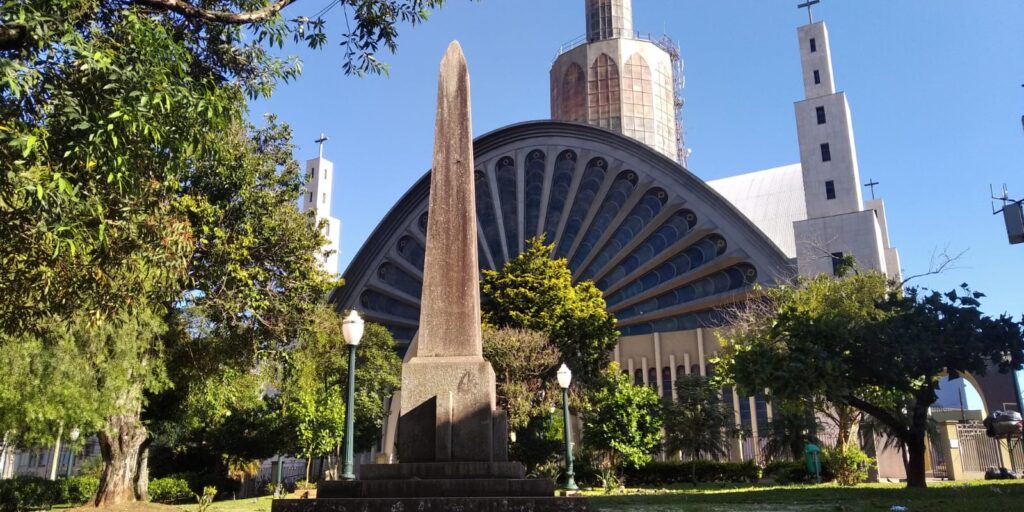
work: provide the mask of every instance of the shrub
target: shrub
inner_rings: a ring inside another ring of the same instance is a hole
[[[18,512],[42,508],[47,509],[63,501],[60,482],[37,477],[16,477],[8,480],[0,480],[0,512]]]
[[[813,480],[813,475],[808,472],[805,461],[777,461],[767,464],[761,474],[766,478],[771,478],[776,484],[785,485],[795,483],[805,483]]]
[[[721,483],[748,483],[755,482],[760,478],[761,472],[759,467],[751,461],[739,463],[699,460],[694,462],[686,461],[651,462],[639,468],[625,468],[625,480],[631,485],[655,486],[676,483],[712,482]]]
[[[848,445],[843,449],[826,449],[822,451],[823,470],[832,475],[838,484],[844,486],[851,486],[866,480],[868,469],[875,466],[875,461],[854,445]]]
[[[187,481],[183,478],[171,476],[152,480],[149,483],[149,493],[151,502],[164,503],[178,503],[191,500],[194,496]]]
[[[88,501],[94,497],[99,485],[99,478],[91,476],[74,476],[76,477],[67,478],[60,480],[62,494],[62,498],[61,502],[76,505],[80,505]]]
[[[305,480],[300,480],[296,482],[296,488],[299,490],[311,490],[316,489],[316,482],[309,482]]]

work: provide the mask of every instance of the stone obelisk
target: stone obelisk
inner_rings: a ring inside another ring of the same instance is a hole
[[[468,68],[459,43],[455,41],[450,44],[440,64],[434,146],[419,330],[413,357],[402,365],[401,412],[398,424],[398,456],[400,462],[497,462],[507,460],[506,422],[504,412],[496,408],[495,379],[492,367],[482,356],[473,152]]]

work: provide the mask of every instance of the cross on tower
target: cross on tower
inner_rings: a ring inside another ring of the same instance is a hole
[[[319,138],[313,142],[319,144],[319,158],[323,158],[323,147],[324,143],[328,140],[328,138],[325,134],[321,133]]]
[[[807,9],[809,24],[813,22],[811,7],[816,4],[820,3],[820,0],[807,0],[807,1],[798,5],[798,9],[805,8]]]
[[[875,199],[874,191],[874,187],[878,185],[879,185],[879,183],[873,180],[869,179],[869,182],[864,184],[865,187],[869,187],[871,191],[871,199]]]

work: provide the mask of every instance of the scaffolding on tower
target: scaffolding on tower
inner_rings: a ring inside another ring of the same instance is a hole
[[[684,103],[683,92],[685,85],[684,65],[679,44],[667,35],[662,35],[659,39],[651,41],[657,46],[669,54],[672,63],[673,101],[676,129],[677,161],[686,168],[689,151],[685,143],[684,125],[682,116]]]

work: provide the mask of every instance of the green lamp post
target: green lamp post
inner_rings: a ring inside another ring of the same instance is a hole
[[[570,369],[563,363],[560,368],[556,373],[559,386],[562,388],[563,396],[563,414],[566,470],[565,482],[563,488],[568,491],[576,491],[578,488],[574,480],[574,476],[570,419],[568,403],[568,389],[570,385],[572,374]]]
[[[344,438],[344,455],[343,470],[341,480],[354,480],[355,476],[353,471],[354,417],[354,396],[356,359],[355,352],[363,334],[364,322],[357,312],[352,310],[343,321],[343,336],[349,351],[348,383],[346,395],[345,427]]]

